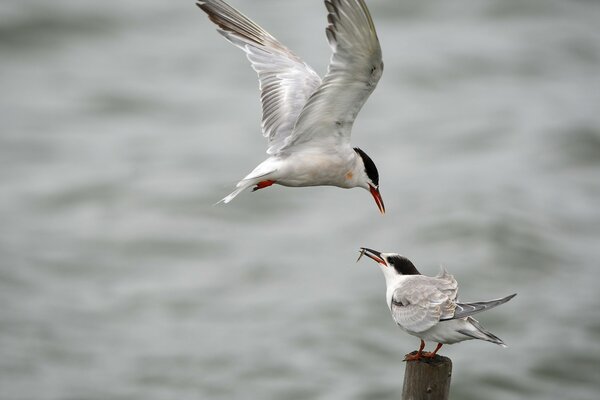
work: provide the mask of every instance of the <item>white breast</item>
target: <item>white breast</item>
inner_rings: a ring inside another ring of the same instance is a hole
[[[318,151],[304,151],[293,153],[281,161],[279,167],[277,183],[286,186],[294,187],[323,185],[336,186],[344,188],[350,188],[356,186],[353,181],[353,170],[355,162],[353,154],[343,153],[326,153]]]

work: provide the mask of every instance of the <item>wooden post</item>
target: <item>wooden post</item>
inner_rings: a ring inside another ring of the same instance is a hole
[[[437,355],[432,359],[422,359],[415,361],[407,361],[406,365],[403,390],[402,395],[402,400],[447,400],[449,396],[450,385],[452,369],[452,363],[449,358]],[[416,351],[412,353],[416,355]]]

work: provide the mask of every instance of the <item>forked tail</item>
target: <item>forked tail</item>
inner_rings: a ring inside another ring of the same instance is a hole
[[[248,188],[254,185],[258,185],[257,189],[269,186],[276,182],[268,177],[277,169],[272,167],[272,158],[269,158],[259,165],[249,174],[242,180],[237,183],[234,191],[215,204],[223,203],[227,204],[243,191]],[[262,182],[265,185],[261,185]]]
[[[480,325],[478,321],[471,317],[467,317],[467,320],[471,325],[473,329],[469,329],[459,330],[459,332],[463,334],[472,338],[477,339],[483,340],[497,344],[503,347],[507,347],[507,345],[499,338],[490,332],[486,330]]]
[[[231,193],[222,199],[218,202],[216,204],[224,203],[226,204],[230,202],[232,200],[239,194],[246,189],[254,185],[256,183],[251,180],[242,180],[236,185],[236,189]]]

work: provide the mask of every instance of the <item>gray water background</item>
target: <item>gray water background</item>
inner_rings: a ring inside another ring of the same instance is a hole
[[[384,280],[375,264],[367,260],[354,264],[360,245],[405,254],[426,274],[435,274],[442,263],[460,280],[462,300],[473,301],[519,293],[512,302],[480,316],[481,323],[508,343],[508,349],[475,340],[443,348],[441,352],[454,360],[452,399],[596,399],[600,390],[600,2],[590,0],[368,1],[384,52],[385,75],[355,122],[352,139],[377,162],[387,214],[381,217],[368,193],[360,189],[272,187],[255,193],[245,192],[228,205],[212,206],[265,157],[256,78],[240,51],[224,41],[193,1],[157,1],[4,0],[0,8],[0,399],[399,399],[404,370],[403,355],[417,347],[419,341],[394,326],[384,301]],[[330,52],[324,37],[325,9],[320,0],[237,0],[233,3],[324,74]]]

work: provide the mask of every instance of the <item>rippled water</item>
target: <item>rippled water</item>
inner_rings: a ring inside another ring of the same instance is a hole
[[[409,1],[369,0],[382,45],[386,68],[382,80],[355,123],[353,141],[377,162],[388,213],[381,218],[368,193],[358,189],[273,187],[256,193],[244,193],[228,206],[212,206],[265,156],[255,76],[238,50],[227,44],[191,1],[8,1],[0,4],[0,85],[0,397],[4,399],[284,399],[392,399],[400,397],[404,366],[401,359],[419,343],[394,326],[384,302],[384,282],[373,262],[354,263],[359,245],[404,253],[429,275],[442,263],[461,281],[463,300],[479,300],[518,292],[516,299],[478,319],[510,345],[507,350],[484,342],[468,342],[441,349],[455,361],[451,395],[456,399],[596,399],[600,388],[600,206],[600,3],[580,0]],[[324,36],[325,10],[321,1],[238,0],[233,3],[324,73],[329,52]]]

